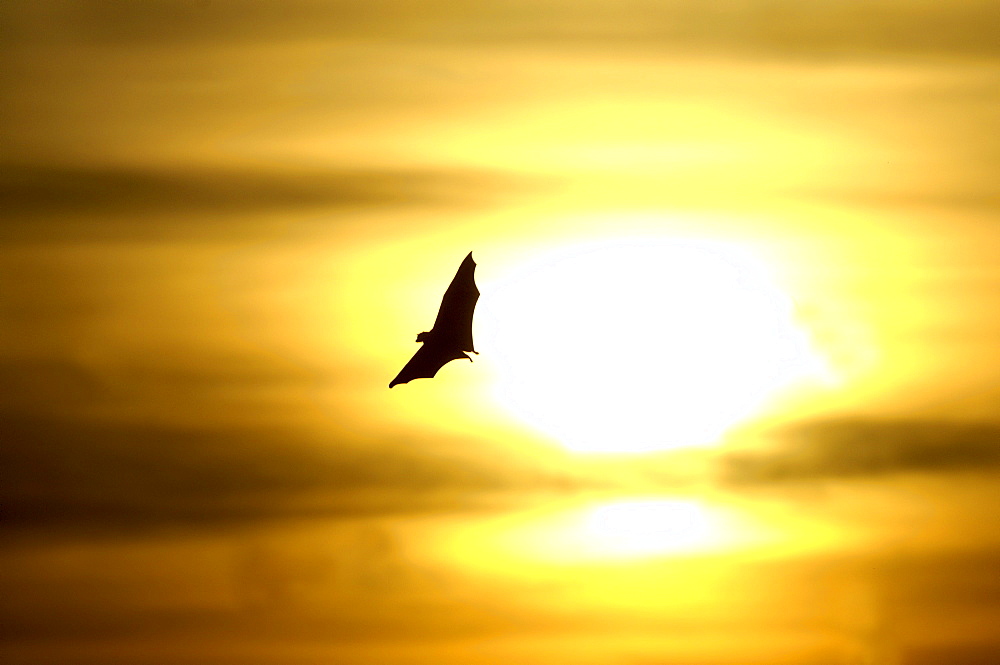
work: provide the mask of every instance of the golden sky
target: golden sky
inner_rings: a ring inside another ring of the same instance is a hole
[[[978,663],[1000,654],[996,491],[1000,489],[1000,17],[995,1],[525,0],[424,2],[316,0],[9,0],[0,7],[2,65],[0,337],[4,533],[0,570],[4,662],[477,663]],[[477,260],[476,362],[448,364],[436,378],[385,389],[432,320],[446,285],[469,250]]]

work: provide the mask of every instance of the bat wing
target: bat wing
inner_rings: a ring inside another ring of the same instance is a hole
[[[465,352],[475,353],[472,335],[472,323],[475,308],[480,294],[474,280],[475,263],[470,252],[463,261],[443,297],[433,328],[417,338],[423,345],[390,383],[388,388],[419,378],[432,378],[446,363],[461,358],[472,360]]]
[[[470,252],[462,263],[444,295],[431,333],[441,346],[454,348],[459,351],[467,351],[475,353],[472,334],[472,324],[474,312],[480,293],[475,283],[474,276],[476,265]]]
[[[395,385],[405,383],[418,378],[433,378],[442,367],[452,360],[463,358],[470,359],[467,355],[460,350],[435,343],[424,343],[390,383],[389,389]]]

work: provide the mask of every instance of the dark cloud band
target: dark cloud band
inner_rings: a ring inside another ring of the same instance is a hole
[[[724,479],[732,483],[763,483],[787,481],[872,476],[900,472],[942,472],[967,469],[1000,467],[1000,425],[993,423],[973,423],[908,420],[901,421],[842,419],[804,423],[781,430],[774,435],[775,449],[761,452],[732,454],[723,459],[722,472]]]

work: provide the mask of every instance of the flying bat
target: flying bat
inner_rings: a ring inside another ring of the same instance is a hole
[[[473,349],[472,324],[474,310],[480,294],[474,280],[475,263],[470,252],[465,258],[444,295],[432,329],[418,334],[415,340],[423,344],[399,373],[389,384],[389,388],[419,378],[432,378],[444,365],[453,360],[464,358],[472,360],[465,352],[478,353]]]

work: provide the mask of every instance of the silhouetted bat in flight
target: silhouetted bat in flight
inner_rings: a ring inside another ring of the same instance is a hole
[[[470,252],[462,263],[443,297],[442,302],[432,329],[418,334],[416,340],[424,344],[389,384],[389,388],[419,378],[432,378],[444,365],[453,360],[464,358],[472,360],[465,352],[479,353],[474,350],[472,334],[472,323],[474,311],[480,294],[474,280],[475,263]]]

